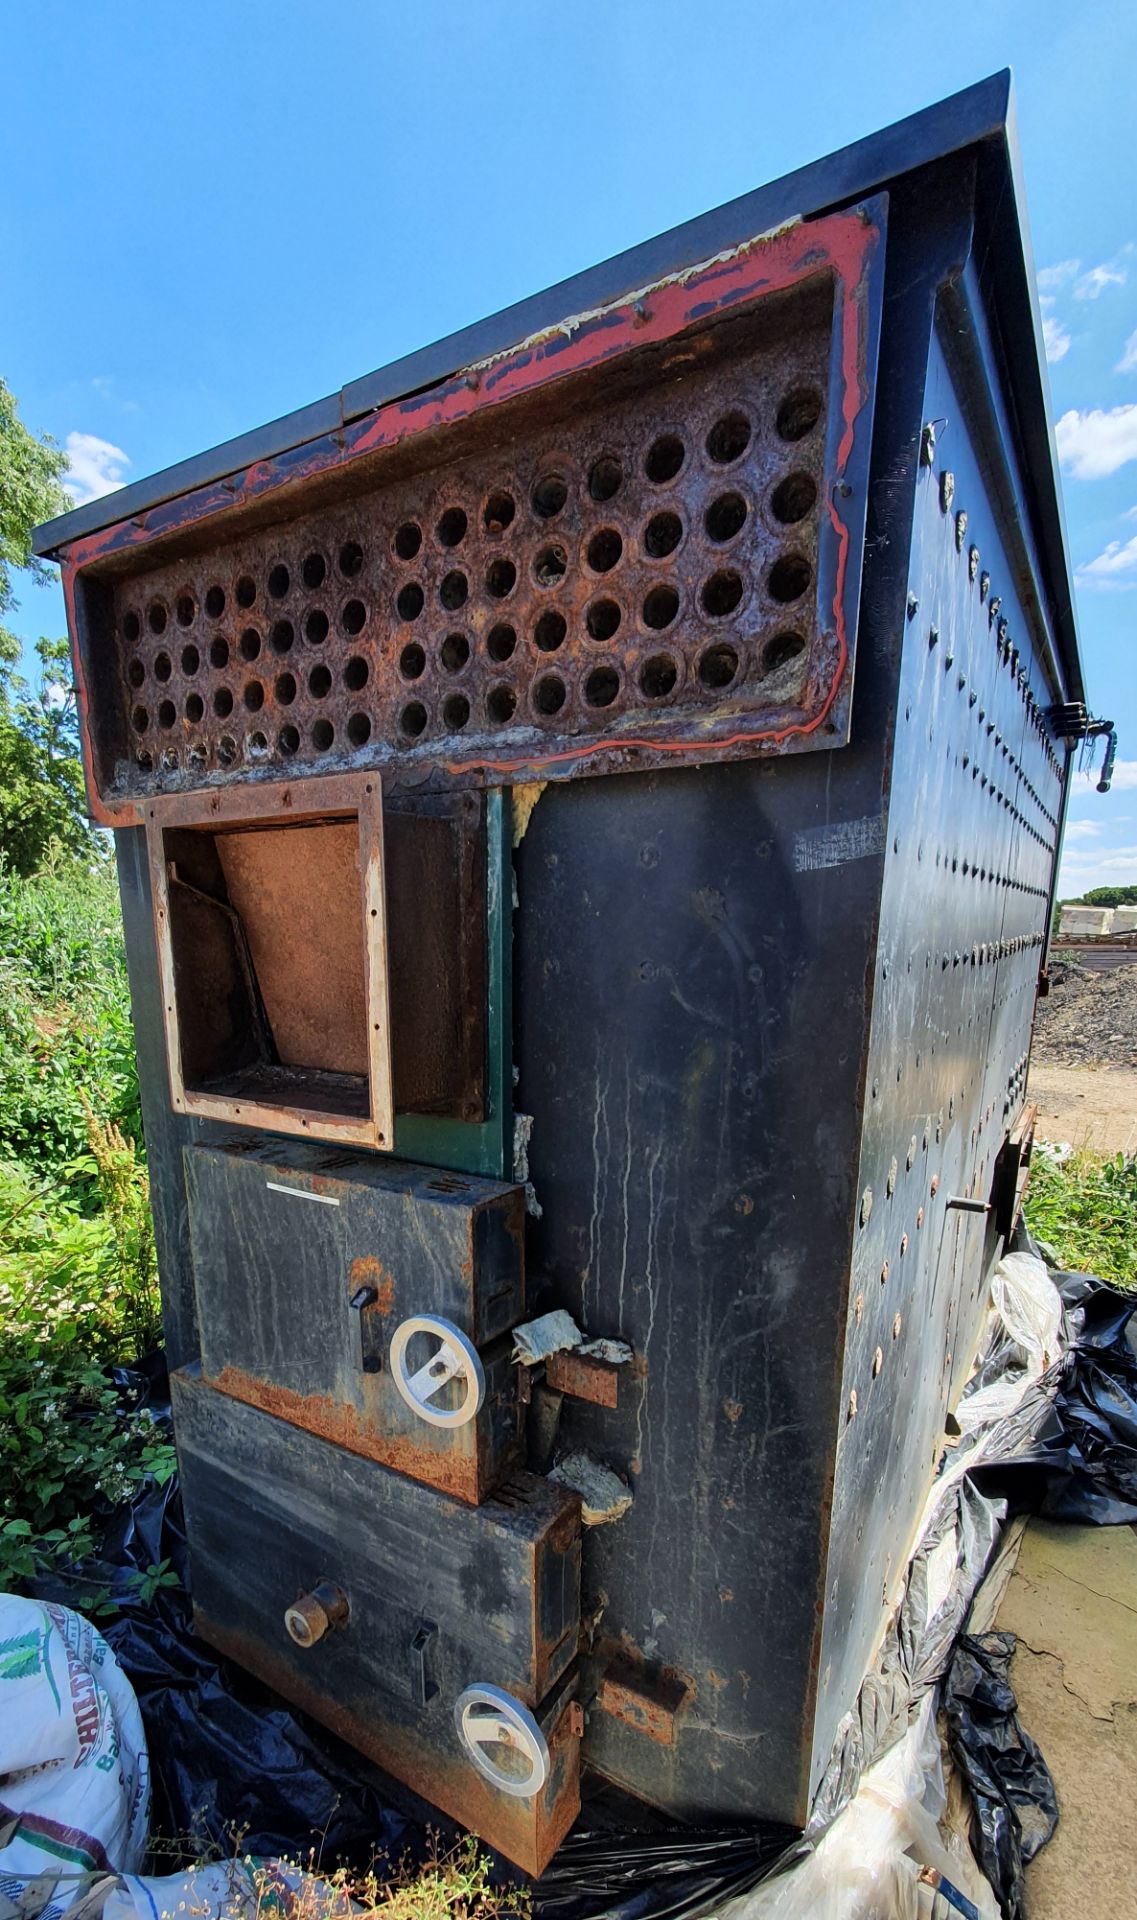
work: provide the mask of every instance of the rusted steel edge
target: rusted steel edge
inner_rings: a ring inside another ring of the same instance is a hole
[[[815,713],[774,727],[742,728],[729,736],[668,741],[625,735],[518,760],[479,758],[437,762],[449,775],[474,772],[534,778],[625,748],[689,755],[810,736],[823,726],[835,705],[851,655],[844,597],[851,534],[839,506],[859,417],[867,401],[867,273],[882,231],[863,211],[855,209],[775,230],[728,254],[590,314],[571,318],[491,362],[467,368],[437,386],[394,402],[304,447],[302,456],[270,458],[71,544],[61,559],[91,819],[107,827],[137,825],[142,803],[106,803],[95,787],[89,692],[77,642],[77,578],[84,568],[333,469],[399,445],[418,433],[449,425],[563,377],[598,368],[627,351],[662,342],[751,302],[826,274],[834,280],[834,324],[839,333],[839,380],[843,428],[827,490],[827,507],[838,545],[832,610],[838,649],[832,679]]]
[[[295,1671],[292,1661],[279,1657],[257,1636],[216,1621],[195,1605],[193,1622],[200,1637],[364,1754],[428,1802],[479,1835],[525,1872],[536,1876],[543,1870],[580,1812],[580,1724],[569,1680],[554,1692],[546,1733],[552,1763],[548,1784],[533,1801],[507,1796],[483,1779],[460,1748],[448,1722],[443,1743],[435,1729],[424,1726],[421,1732],[399,1725],[384,1712],[382,1700],[373,1693],[359,1703],[358,1711],[341,1706],[320,1686],[318,1649],[310,1681]]]

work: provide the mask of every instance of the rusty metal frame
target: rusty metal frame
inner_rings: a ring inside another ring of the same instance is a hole
[[[395,1130],[390,1033],[381,781],[375,773],[224,789],[154,798],[144,810],[171,1103],[176,1112],[287,1134],[391,1151]],[[165,832],[173,827],[217,831],[258,826],[291,826],[354,817],[359,829],[361,938],[363,943],[367,1026],[369,1112],[366,1118],[321,1112],[315,1125],[299,1107],[245,1098],[238,1100],[197,1091],[185,1085],[170,910],[170,877],[165,852]]]
[[[596,311],[581,313],[489,361],[393,403],[284,457],[267,460],[78,540],[62,556],[91,814],[103,826],[133,825],[148,803],[100,788],[92,727],[92,677],[107,674],[96,604],[138,552],[208,526],[218,540],[231,538],[251,510],[302,513],[301,484],[354,471],[361,483],[394,450],[581,373],[607,368],[630,353],[661,346],[793,289],[830,282],[834,305],[816,594],[825,632],[805,698],[799,705],[750,713],[698,714],[670,733],[624,727],[599,737],[505,753],[498,749],[461,751],[460,742],[444,738],[382,759],[388,786],[405,763],[410,778],[445,785],[471,780],[489,786],[658,764],[693,765],[718,757],[834,746],[847,738],[872,416],[871,390],[881,312],[886,202],[882,198],[758,236],[729,254]],[[224,784],[259,784],[265,769],[226,774]],[[369,748],[359,760],[378,765],[379,751]]]

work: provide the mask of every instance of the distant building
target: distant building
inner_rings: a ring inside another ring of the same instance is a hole
[[[1115,910],[1110,908],[1084,905],[1065,905],[1061,907],[1058,933],[1059,939],[1091,939],[1110,934],[1115,929]],[[1123,910],[1132,913],[1133,909]]]

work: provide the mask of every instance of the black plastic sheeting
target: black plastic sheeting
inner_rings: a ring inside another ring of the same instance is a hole
[[[1052,1271],[1051,1277],[1062,1296],[1067,1350],[1021,1413],[1023,1425],[1035,1429],[1021,1454],[974,1470],[973,1477],[981,1491],[1006,1497],[1010,1514],[1026,1514],[1083,1524],[1129,1524],[1137,1522],[1137,1331],[1133,1323],[1137,1300],[1090,1276]],[[1040,1395],[1051,1399],[1048,1410],[1037,1407]]]
[[[175,1481],[148,1489],[112,1522],[98,1566],[83,1572],[108,1587],[119,1614],[103,1631],[138,1693],[150,1749],[156,1829],[199,1853],[208,1843],[228,1852],[238,1832],[244,1849],[257,1854],[365,1865],[377,1854],[418,1860],[428,1852],[428,1826],[445,1839],[459,1830],[198,1640],[192,1631],[180,1500]],[[1097,1524],[1137,1521],[1137,1356],[1130,1319],[1137,1302],[1086,1276],[1054,1274],[1064,1303],[1069,1349],[1022,1409],[1023,1451],[975,1469],[973,1482],[986,1498],[1005,1497],[1013,1511]],[[692,1920],[793,1864],[810,1846],[800,1836],[772,1824],[703,1829],[684,1826],[602,1791],[586,1802],[580,1821],[532,1893],[539,1920]],[[1021,1913],[1022,1865],[1047,1838],[1057,1816],[1052,1783],[1039,1754],[1017,1723],[1007,1672],[1014,1636],[995,1634],[960,1639],[946,1684],[953,1748],[975,1796],[977,1852],[1010,1920]],[[154,1359],[117,1380],[140,1393],[157,1421],[170,1417],[164,1370]],[[184,1582],[143,1603],[130,1576],[165,1559]],[[899,1662],[911,1684],[923,1662]],[[503,1863],[501,1881],[518,1877]]]
[[[1054,1784],[1042,1755],[1017,1718],[1015,1695],[1007,1676],[1017,1641],[1012,1633],[996,1631],[959,1639],[946,1679],[943,1704],[952,1755],[967,1784],[972,1799],[971,1846],[999,1901],[1005,1920],[1022,1920],[1024,1909],[1024,1868],[1053,1834],[1059,1818]]]

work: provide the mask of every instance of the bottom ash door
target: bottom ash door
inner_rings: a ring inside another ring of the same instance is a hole
[[[579,1622],[580,1526],[578,1496],[521,1472],[476,1510],[214,1390],[191,1368],[173,1376],[173,1402],[190,1553],[195,1625],[207,1640],[529,1873],[542,1871],[579,1809],[579,1717],[573,1701]]]

